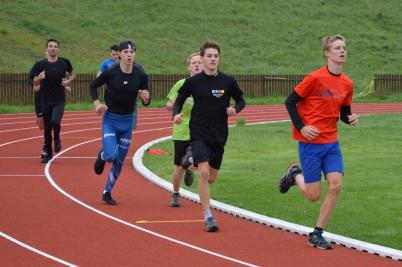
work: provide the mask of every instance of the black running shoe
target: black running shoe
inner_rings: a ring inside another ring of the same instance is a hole
[[[104,159],[103,161],[101,157],[102,149],[98,154],[97,158],[94,164],[94,170],[97,175],[101,175],[104,169],[105,163]]]
[[[46,152],[47,150],[45,144],[43,144],[42,149],[40,155],[41,158],[44,158],[45,157],[47,153]]]
[[[293,163],[295,164],[290,164],[287,169],[283,176],[281,178],[279,182],[279,191],[282,193],[286,193],[289,189],[292,186],[296,184],[295,177],[298,174],[302,173],[302,171],[300,165]]]
[[[62,148],[60,139],[56,140],[54,142],[54,149],[56,153],[59,153],[61,151],[61,147]]]
[[[178,193],[173,193],[171,197],[170,203],[169,206],[172,207],[180,207],[180,194]]]
[[[209,232],[214,232],[219,230],[219,228],[214,217],[208,217],[206,221],[205,222],[206,231]]]
[[[117,205],[117,202],[112,198],[111,193],[112,192],[105,192],[104,194],[103,192],[102,199],[106,204],[111,205]]]
[[[311,232],[313,233],[309,233],[308,240],[308,245],[312,247],[314,247],[325,250],[332,249],[332,247],[331,243],[324,238],[321,233]]]
[[[41,163],[45,163],[45,164],[49,162],[53,158],[52,155],[45,154],[41,161]]]
[[[192,151],[191,147],[187,147],[186,150],[186,152],[181,161],[181,165],[183,169],[188,169],[190,167],[191,163],[190,164],[190,159],[192,156]]]
[[[194,175],[193,171],[192,171],[188,169],[185,170],[184,178],[184,182],[186,186],[191,186],[193,183],[194,179]]]

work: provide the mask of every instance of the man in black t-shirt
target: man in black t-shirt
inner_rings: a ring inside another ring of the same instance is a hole
[[[46,59],[36,62],[32,68],[29,75],[28,80],[32,82],[34,88],[38,88],[40,92],[44,124],[44,136],[45,140],[46,154],[41,162],[46,163],[50,161],[53,157],[52,140],[52,130],[53,128],[54,142],[54,150],[57,154],[61,149],[60,132],[61,128],[60,124],[63,116],[66,98],[65,95],[65,91],[70,89],[69,85],[75,77],[72,65],[68,59],[59,56],[59,42],[53,38],[46,41]]]
[[[200,48],[200,53],[203,65],[203,70],[202,72],[187,79],[179,91],[173,109],[173,119],[175,123],[180,124],[183,120],[181,112],[184,102],[189,96],[193,96],[194,102],[191,114],[190,125],[190,140],[192,148],[193,158],[193,164],[198,165],[199,177],[199,195],[204,214],[206,226],[206,231],[211,232],[217,231],[219,228],[210,210],[210,195],[209,184],[215,183],[223,157],[224,149],[228,136],[228,117],[236,114],[242,110],[245,106],[245,102],[242,95],[242,92],[234,78],[218,71],[220,48],[218,44],[214,42],[206,42]],[[230,107],[230,100],[232,97],[236,103],[234,107]]]

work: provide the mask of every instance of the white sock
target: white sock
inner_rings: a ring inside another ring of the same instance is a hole
[[[204,210],[204,216],[205,220],[210,217],[213,217],[210,209],[206,209],[208,210]]]

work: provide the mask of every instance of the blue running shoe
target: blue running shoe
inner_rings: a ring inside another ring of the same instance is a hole
[[[212,217],[208,217],[206,221],[205,222],[206,231],[209,232],[214,232],[219,230],[219,228],[217,224],[215,219]]]
[[[325,250],[332,249],[332,247],[331,243],[324,238],[321,233],[311,232],[313,233],[309,233],[308,240],[308,245],[312,247],[314,247]]]

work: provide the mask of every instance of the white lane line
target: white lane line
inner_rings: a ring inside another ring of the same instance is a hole
[[[10,141],[6,143],[0,144],[0,147],[8,145],[25,141],[39,138],[43,138],[43,135],[39,135],[41,136],[36,136],[22,139],[14,140],[15,141]],[[64,134],[80,132],[88,131],[93,130],[99,130],[100,128],[101,127],[97,127],[95,128],[91,128],[80,130],[76,130],[64,132],[62,132],[62,136]]]
[[[243,265],[248,266],[258,266],[253,264],[239,260],[208,250],[202,248],[158,233],[138,226],[120,219],[97,209],[79,200],[66,192],[61,188],[55,182],[50,174],[50,167],[52,162],[60,155],[66,152],[79,146],[99,140],[100,138],[92,140],[83,142],[72,146],[61,152],[55,156],[52,160],[47,163],[45,168],[45,172],[47,179],[52,186],[62,194],[69,198],[73,201],[82,206],[92,211],[110,219],[135,229],[149,234],[171,242],[205,253],[211,255],[233,262]],[[136,133],[141,133],[160,130],[170,129],[172,127],[166,127],[164,128],[160,128],[140,131],[136,131]]]
[[[98,158],[95,156],[62,156],[57,158],[61,159],[91,159]],[[34,157],[0,157],[0,159],[40,159],[40,157],[38,156]],[[132,159],[132,157],[126,157],[126,159]]]
[[[27,177],[38,176],[43,177],[46,175],[42,174],[0,174],[0,177]]]
[[[2,232],[0,232],[0,236],[27,249],[38,254],[39,254],[52,260],[67,266],[75,267],[78,266],[73,264],[56,257],[37,249],[22,242]]]
[[[66,124],[62,124],[63,128],[65,126],[81,125],[94,124],[101,124],[101,123],[100,119],[99,121],[87,122],[83,122]],[[26,130],[33,129],[38,129],[38,127],[37,126],[33,127],[17,128],[5,130],[1,130],[0,133],[10,132]],[[145,125],[151,125],[158,124],[171,123],[170,121],[166,120],[167,121],[155,122],[141,123],[137,123],[137,127]],[[63,135],[63,132],[62,133]]]

